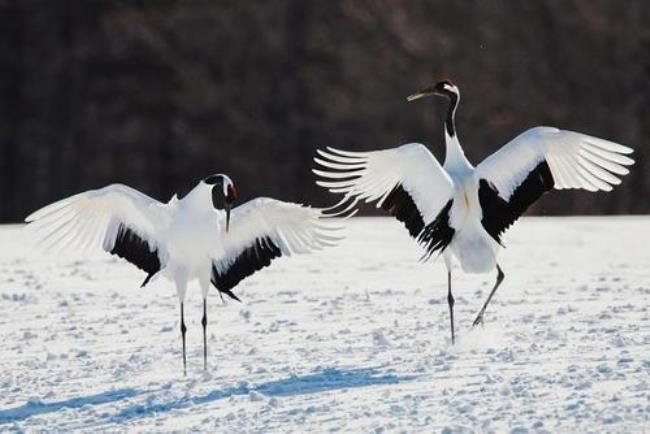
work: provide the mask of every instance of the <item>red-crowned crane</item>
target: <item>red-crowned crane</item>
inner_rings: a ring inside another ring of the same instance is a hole
[[[321,210],[267,198],[257,198],[233,209],[231,214],[231,207],[236,197],[236,190],[230,178],[223,174],[215,174],[202,180],[187,195],[180,199],[175,196],[167,203],[162,203],[128,186],[116,184],[78,194],[56,202],[37,211],[26,218],[28,228],[38,243],[47,249],[62,249],[73,250],[77,253],[96,247],[125,259],[147,273],[143,286],[162,275],[175,283],[180,305],[180,322],[183,352],[183,370],[186,374],[184,303],[188,281],[198,279],[203,299],[203,319],[204,369],[207,369],[207,296],[211,283],[219,292],[239,301],[232,290],[241,280],[268,265],[275,258],[296,253],[303,253],[333,245],[339,238],[334,231],[338,229],[323,223]],[[217,208],[220,201],[224,203],[224,210]]]
[[[455,343],[453,301],[451,286],[452,257],[458,261],[463,271],[471,273],[484,273],[497,268],[496,282],[472,325],[482,324],[486,308],[505,276],[497,261],[502,235],[541,195],[550,190],[576,188],[592,191],[609,191],[622,181],[617,177],[630,173],[625,167],[635,162],[626,155],[634,152],[629,147],[583,134],[544,126],[532,128],[522,133],[475,167],[467,159],[459,142],[454,120],[460,97],[459,89],[447,79],[408,97],[408,102],[435,94],[450,100],[444,124],[446,155],[442,166],[423,144],[413,143],[386,150],[367,152],[349,152],[328,147],[326,151],[319,150],[315,162],[325,170],[313,169],[322,179],[317,183],[333,193],[345,194],[339,205],[346,206],[346,211],[355,208],[359,201],[374,202],[404,223],[410,234],[424,247],[426,260],[436,253],[443,255],[448,275],[448,300],[451,328],[451,341]]]

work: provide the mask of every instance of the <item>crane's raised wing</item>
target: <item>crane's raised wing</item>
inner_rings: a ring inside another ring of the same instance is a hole
[[[234,209],[231,214],[229,231],[223,234],[224,253],[219,260],[213,260],[211,282],[220,291],[239,301],[231,290],[238,282],[270,264],[273,259],[282,256],[289,256],[295,253],[305,253],[328,246],[332,246],[342,238],[335,233],[341,229],[324,223],[321,210],[292,203],[266,198],[256,198]]]
[[[591,191],[611,191],[613,185],[620,184],[621,180],[616,175],[626,175],[630,171],[624,166],[632,165],[635,161],[625,155],[634,152],[631,148],[612,142],[582,134],[550,127],[535,127],[524,132],[508,143],[477,166],[474,172],[479,184],[479,201],[483,210],[482,223],[487,232],[498,242],[502,233],[534,202],[544,193],[552,189],[585,189]]]
[[[347,205],[346,211],[354,207],[361,199],[367,203],[377,201],[376,206],[382,208],[405,224],[411,236],[419,241],[426,248],[428,257],[438,250],[442,251],[450,243],[455,230],[449,226],[449,212],[451,208],[454,189],[453,181],[435,158],[423,144],[411,143],[393,149],[369,152],[349,152],[327,147],[327,151],[318,150],[319,157],[314,158],[315,162],[327,170],[313,169],[314,173],[325,179],[317,181],[318,185],[328,188],[330,192],[345,195],[339,205]]]
[[[136,190],[124,185],[114,184],[103,188],[82,193],[61,200],[34,212],[25,219],[28,223],[27,227],[39,245],[49,250],[67,250],[82,253],[92,248],[101,246],[105,251],[123,258],[149,274],[141,286],[146,285],[150,278],[159,271],[166,258],[156,239],[157,229],[164,219],[163,204]]]

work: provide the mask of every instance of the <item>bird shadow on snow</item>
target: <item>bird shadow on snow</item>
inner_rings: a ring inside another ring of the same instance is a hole
[[[167,402],[157,403],[149,401],[145,404],[129,405],[111,418],[116,422],[154,415],[158,413],[181,409],[254,392],[271,397],[284,397],[351,388],[397,384],[401,382],[413,380],[415,376],[398,376],[391,374],[381,374],[372,368],[358,369],[344,369],[330,368],[317,373],[301,376],[296,376],[254,385],[243,383],[238,386],[214,391],[198,396],[188,396]],[[149,393],[132,387],[47,403],[37,400],[30,401],[21,406],[0,411],[0,424],[24,420],[34,416],[55,412],[66,409],[73,409],[110,403]]]
[[[99,405],[117,401],[137,395],[139,392],[131,388],[126,388],[97,394],[73,398],[61,401],[46,403],[39,400],[31,400],[21,406],[5,410],[0,410],[0,424],[22,420],[26,419],[33,416],[54,412],[65,409],[75,409],[83,407],[87,405]]]
[[[365,387],[379,385],[390,385],[412,380],[415,376],[399,376],[391,374],[381,374],[372,368],[348,369],[329,368],[320,372],[302,376],[294,376],[284,379],[272,381],[255,385],[242,384],[234,387],[212,391],[204,395],[192,397],[185,397],[168,402],[140,404],[127,407],[114,417],[117,422],[128,419],[151,416],[158,413],[181,409],[228,398],[235,396],[247,395],[254,392],[270,397],[285,397],[344,389]]]

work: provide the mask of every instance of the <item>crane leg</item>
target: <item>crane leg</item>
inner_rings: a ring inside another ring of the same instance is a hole
[[[186,375],[186,333],[187,329],[184,320],[184,304],[185,303],[181,302],[180,307],[181,319],[181,323],[180,328],[182,336],[182,347],[183,367],[183,371],[185,377]]]
[[[450,313],[451,333],[452,345],[455,344],[454,318],[454,314],[453,309],[455,302],[454,298],[452,294],[451,283],[451,272],[452,271],[448,270],[448,297],[447,297]]]
[[[205,297],[203,300],[203,315],[201,323],[203,327],[203,334],[204,354],[203,352],[204,358],[204,370],[207,370],[207,339],[206,335],[207,323],[207,300]]]
[[[497,269],[498,273],[496,282],[493,288],[484,304],[473,323],[474,327],[480,324],[483,325],[483,319],[485,311],[488,305],[496,291],[502,282],[505,276],[499,265],[497,263]]]

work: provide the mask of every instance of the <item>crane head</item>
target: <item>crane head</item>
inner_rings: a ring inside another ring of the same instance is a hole
[[[212,198],[213,206],[217,209],[218,197],[219,193],[223,194],[224,202],[224,208],[226,212],[226,231],[229,231],[230,213],[232,205],[237,198],[237,191],[235,188],[234,183],[226,174],[214,174],[203,179],[204,183],[212,187]]]
[[[450,80],[446,79],[438,82],[434,85],[421,90],[407,97],[407,101],[411,102],[415,100],[433,95],[441,96],[449,98],[452,98],[452,96],[459,96],[459,92],[458,87],[453,84]]]

